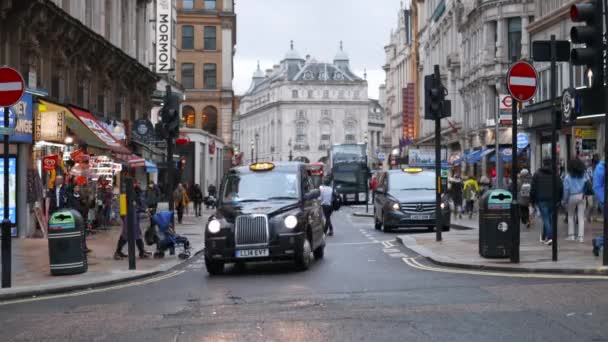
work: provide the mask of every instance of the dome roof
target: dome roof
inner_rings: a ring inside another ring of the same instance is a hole
[[[340,45],[340,49],[334,58],[334,61],[349,61],[349,57],[347,53],[343,50],[343,43],[341,40]]]
[[[253,78],[264,78],[265,76],[263,71],[261,70],[259,61],[258,60],[257,69],[253,74]]]
[[[300,55],[294,48],[293,39],[290,43],[290,49],[286,54],[284,59],[287,60],[302,60],[302,58]]]

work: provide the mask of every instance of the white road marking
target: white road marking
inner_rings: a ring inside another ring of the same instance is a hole
[[[8,305],[26,303],[45,300],[73,297],[90,294],[98,293],[103,292],[136,286],[144,285],[156,282],[174,277],[180,275],[186,271],[181,270],[179,271],[174,271],[167,274],[156,277],[134,282],[117,285],[104,288],[85,290],[76,292],[54,295],[22,299],[11,300],[4,302],[0,302],[0,306],[4,306]]]
[[[398,253],[399,251],[399,249],[391,248],[387,248],[383,249],[383,252],[386,253]]]
[[[391,257],[396,258],[406,258],[408,257],[407,254],[401,253],[393,253],[388,255]]]
[[[340,246],[357,245],[363,245],[376,244],[380,242],[378,241],[370,241],[368,242],[359,242],[341,243],[327,243],[327,246]]]
[[[420,264],[415,258],[402,258],[403,262],[409,266],[416,269],[435,272],[473,275],[494,276],[501,277],[524,278],[554,279],[575,279],[598,280],[608,280],[608,276],[595,275],[568,275],[529,273],[501,272],[483,271],[479,271],[460,269],[451,269],[440,267],[433,267]]]

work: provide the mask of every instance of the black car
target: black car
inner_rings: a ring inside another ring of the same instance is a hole
[[[436,225],[436,199],[435,172],[418,168],[407,168],[378,173],[377,178],[377,183],[374,195],[374,207],[375,229],[387,232],[397,228],[406,227],[426,227],[430,230],[434,230]],[[450,214],[446,196],[444,196],[441,205],[443,230],[448,232],[450,225]]]
[[[319,190],[314,188],[306,170],[305,164],[296,162],[281,162],[279,163],[259,163],[231,169],[224,178],[219,192],[216,212],[209,220],[205,228],[205,261],[208,272],[213,275],[223,273],[225,263],[238,263],[275,260],[293,260],[299,269],[304,270],[310,266],[313,254],[316,259],[323,258],[325,245],[324,225],[325,221],[319,199]]]

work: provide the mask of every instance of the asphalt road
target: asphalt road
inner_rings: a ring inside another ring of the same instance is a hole
[[[370,218],[353,218],[351,208],[345,208],[334,215],[336,235],[329,238],[325,259],[317,262],[307,272],[297,272],[289,265],[254,265],[242,270],[230,269],[224,276],[208,277],[201,257],[196,257],[176,270],[155,278],[105,289],[14,303],[0,303],[1,341],[490,341],[608,341],[608,280],[511,277],[456,273],[411,265],[428,265],[394,241],[395,235],[374,231]]]

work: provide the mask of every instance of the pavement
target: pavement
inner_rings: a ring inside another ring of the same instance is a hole
[[[290,262],[247,264],[242,268],[229,265],[222,276],[208,276],[201,254],[163,274],[120,285],[55,295],[0,302],[0,323],[3,341],[273,341],[305,342],[326,341],[524,341],[605,341],[608,331],[605,321],[608,316],[608,276],[603,280],[557,275],[498,275],[437,267],[395,241],[399,233],[385,233],[374,230],[369,218],[355,217],[348,207],[334,213],[335,235],[328,238],[324,258],[313,263],[308,271],[298,272]],[[422,231],[415,236],[434,234]]]
[[[434,234],[420,235],[404,234],[397,236],[397,240],[405,246],[435,263],[443,266],[517,272],[584,274],[608,274],[608,267],[602,266],[602,258],[593,256],[592,251],[591,239],[602,234],[602,222],[585,223],[585,238],[583,243],[565,240],[567,232],[567,226],[560,215],[558,230],[558,262],[552,261],[552,248],[539,242],[542,223],[539,218],[535,218],[531,228],[521,227],[520,263],[511,263],[509,259],[490,259],[480,257],[478,243],[479,239],[478,218],[475,214],[472,220],[466,217],[459,219],[452,218],[452,231],[443,233],[443,241],[436,242]]]
[[[168,270],[184,262],[176,256],[167,255],[161,259],[136,259],[136,270],[128,270],[128,259],[120,260],[114,260],[113,256],[121,230],[121,226],[114,226],[107,230],[101,230],[87,238],[87,245],[92,251],[88,256],[88,272],[81,274],[56,276],[50,275],[48,243],[47,239],[35,238],[13,239],[12,244],[12,288],[0,289],[0,300],[44,295],[115,284],[152,276]],[[195,217],[190,209],[190,214],[184,216],[183,224],[176,224],[176,232],[189,239],[192,247],[192,255],[202,251],[204,247],[204,238],[202,226],[207,222],[210,211],[204,211],[202,217]],[[141,224],[142,233],[148,227],[149,222],[146,218]],[[145,246],[148,251],[153,252],[155,246]],[[159,209],[166,209],[167,205],[161,203]],[[125,245],[123,252],[128,255],[128,249]]]

